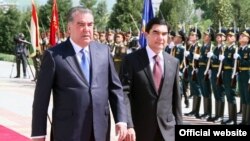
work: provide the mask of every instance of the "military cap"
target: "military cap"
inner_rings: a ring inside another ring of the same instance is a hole
[[[219,35],[226,36],[227,32],[228,31],[224,28],[221,28],[220,31],[218,31],[216,35]]]
[[[191,28],[189,32],[191,34],[196,34],[199,40],[200,38],[201,40],[201,33],[199,29],[197,28]]]
[[[211,41],[214,41],[215,39],[214,30],[210,27],[203,33],[209,35],[210,35],[211,39]]]
[[[183,30],[179,30],[176,34],[176,36],[183,38],[182,39],[182,41],[185,41],[186,40],[185,33],[184,34]]]
[[[114,30],[110,29],[108,29],[107,33],[110,34],[114,34],[115,33]]]
[[[237,29],[233,28],[229,28],[227,31],[227,35],[236,36],[237,36],[237,35],[239,31]]]
[[[244,30],[241,34],[243,34],[249,38],[250,38],[250,29],[248,29]]]
[[[173,31],[170,31],[169,36],[171,37],[175,37],[176,35],[177,34]]]

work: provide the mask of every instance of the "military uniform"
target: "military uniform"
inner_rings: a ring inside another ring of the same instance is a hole
[[[206,70],[210,65],[208,61],[207,54],[211,50],[212,50],[214,46],[213,47],[212,41],[214,41],[214,32],[210,27],[205,33],[204,31],[203,41],[203,45],[200,50],[200,53],[198,61],[199,66],[198,71],[198,82],[201,87],[202,94],[203,98],[204,110],[204,114],[201,115],[201,118],[210,121],[212,120],[211,113],[212,115],[212,108],[211,89],[210,80],[208,74],[209,76],[208,72],[205,76],[204,74]]]
[[[219,82],[220,76],[218,78],[217,76],[219,69],[220,63],[219,56],[224,50],[224,45],[223,43],[225,39],[226,33],[226,29],[221,29],[223,30],[218,31],[217,36],[216,34],[217,45],[213,50],[213,54],[212,52],[210,56],[211,60],[211,79],[210,77],[212,89],[214,95],[215,101],[215,116],[212,121],[216,123],[224,121],[223,120],[224,116],[225,98],[224,87],[220,81]],[[208,55],[209,57],[209,54]]]
[[[193,102],[192,111],[188,113],[184,114],[187,116],[195,116],[196,118],[200,118],[199,111],[200,111],[201,97],[202,93],[201,91],[201,87],[198,82],[197,79],[197,74],[198,62],[194,57],[195,54],[199,54],[200,47],[198,43],[198,41],[201,37],[201,35],[200,31],[196,28],[196,29],[194,28],[190,29],[190,31],[189,40],[191,35],[196,37],[196,42],[189,45],[188,50],[184,53],[187,60],[189,64],[188,71],[188,78],[190,85],[190,92],[192,96],[193,94]]]
[[[237,47],[235,43],[231,43],[231,45],[227,46],[224,51],[223,68],[223,84],[225,89],[225,93],[227,98],[228,106],[229,119],[222,123],[222,124],[226,124],[230,125],[232,124],[236,125],[237,123],[237,113],[236,96],[235,87],[232,87],[232,75],[234,64],[234,60],[233,55],[235,52],[236,47]],[[235,38],[236,38],[234,42],[237,40],[237,33],[234,32],[237,30],[231,29],[227,31],[227,41],[233,36]],[[230,35],[231,37],[229,37]]]
[[[115,36],[115,43],[113,48],[114,58],[113,56],[114,62],[114,64],[117,72],[119,73],[123,57],[127,54],[127,48],[124,44],[124,34],[120,31],[121,32],[117,32]]]
[[[250,30],[246,30],[242,32],[239,40],[241,47],[239,47],[238,54],[236,54],[235,53],[234,58],[238,60],[238,71],[239,69],[238,76],[238,84],[241,102],[242,102],[242,122],[239,124],[246,125],[250,125],[250,97],[248,89],[248,81],[250,77],[250,49],[248,46],[248,45],[250,38]]]

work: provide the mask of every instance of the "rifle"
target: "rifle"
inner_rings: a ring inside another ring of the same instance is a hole
[[[217,74],[217,80],[216,84],[218,85],[222,85],[222,81],[223,83],[222,79],[222,75],[221,71],[222,73],[223,64],[223,60],[221,60],[219,66]],[[218,54],[223,55],[224,55],[224,50],[221,46],[220,53]]]
[[[183,75],[186,80],[188,77],[188,73],[187,69],[189,65],[187,64],[189,64],[188,59],[187,60],[184,54],[183,62],[182,61],[183,65],[183,68],[184,66],[183,71]],[[189,50],[189,48],[187,44],[187,39],[184,44],[184,53],[188,50]]]
[[[211,56],[208,60],[205,72],[204,73],[205,80],[207,81],[209,78],[208,72],[210,68],[211,62]],[[210,44],[209,52],[212,52],[212,44]]]
[[[238,66],[238,60],[237,57],[234,61],[234,65],[232,74],[231,78],[232,78],[231,82],[231,86],[234,88],[236,88],[236,74]],[[236,47],[235,52],[237,55],[238,51],[238,47]]]
[[[192,80],[195,81],[197,80],[197,73],[196,69],[198,68],[199,64],[198,65],[198,60],[195,60],[193,56],[192,65],[193,68],[192,73]],[[195,53],[196,54],[200,54],[200,48],[197,44],[199,43],[196,43],[195,48],[194,54]]]

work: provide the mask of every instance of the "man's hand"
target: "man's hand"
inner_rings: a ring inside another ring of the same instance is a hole
[[[135,133],[134,128],[130,128],[127,130],[127,134],[125,140],[126,141],[136,141],[136,137]]]
[[[125,139],[127,132],[127,126],[123,124],[117,124],[115,125],[116,131],[116,135],[118,135],[118,141],[123,141]]]
[[[33,138],[32,141],[45,141],[45,138]]]

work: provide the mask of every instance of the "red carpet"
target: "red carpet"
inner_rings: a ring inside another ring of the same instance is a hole
[[[1,125],[0,126],[0,141],[30,141],[32,140],[16,132]]]

